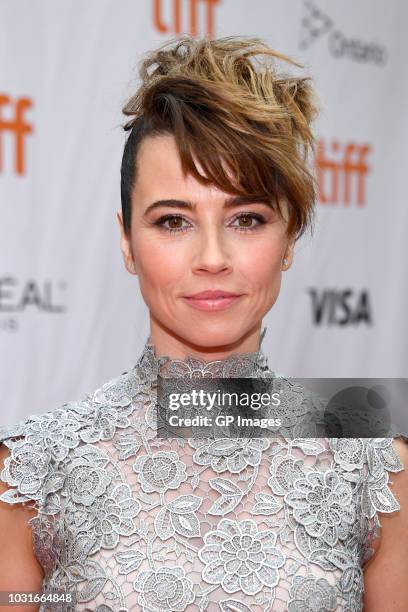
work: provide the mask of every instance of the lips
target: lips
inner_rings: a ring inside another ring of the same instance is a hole
[[[242,294],[233,293],[222,290],[205,290],[207,291],[200,292],[193,295],[184,297],[184,300],[192,307],[199,310],[213,312],[218,312],[227,309],[242,298]]]
[[[190,299],[199,300],[209,300],[225,298],[239,297],[240,294],[230,292],[222,290],[207,290],[188,296],[184,296]]]

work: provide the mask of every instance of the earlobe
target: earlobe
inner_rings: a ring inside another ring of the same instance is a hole
[[[123,256],[126,269],[130,274],[137,275],[136,267],[134,261],[132,254],[130,245],[128,241],[125,237],[122,237],[121,246]]]
[[[125,234],[121,212],[119,210],[117,213],[117,219],[119,223],[120,229],[120,245],[121,249],[126,270],[131,274],[137,275],[137,273],[134,261],[129,237]]]
[[[127,265],[126,265],[128,272],[134,275],[137,275],[137,273],[134,262],[131,256],[127,260]]]
[[[294,245],[292,242],[287,249],[286,249],[284,257],[282,260],[282,269],[284,270],[288,270],[292,264],[293,258]]]

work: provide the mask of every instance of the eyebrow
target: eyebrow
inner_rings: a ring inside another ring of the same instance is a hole
[[[145,215],[158,208],[165,207],[170,207],[188,210],[193,210],[196,208],[196,204],[188,200],[170,199],[163,199],[154,202],[146,207],[144,214]],[[272,203],[263,197],[249,196],[232,196],[224,200],[224,208],[230,208],[245,204],[247,205],[260,203],[268,206],[273,209]]]

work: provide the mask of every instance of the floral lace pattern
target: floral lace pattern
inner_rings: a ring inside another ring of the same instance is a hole
[[[75,593],[76,605],[42,604],[40,610],[74,610],[104,612],[185,612],[196,611],[253,612],[281,611],[300,612],[357,611],[362,609],[363,566],[372,553],[369,543],[379,530],[378,512],[395,512],[400,507],[389,487],[389,473],[404,469],[390,438],[347,439],[307,438],[281,435],[274,438],[164,439],[156,437],[157,375],[186,378],[215,377],[259,377],[279,379],[269,368],[265,355],[260,351],[209,362],[191,357],[181,360],[156,356],[154,347],[148,340],[136,365],[77,402],[71,402],[43,415],[33,415],[0,432],[0,439],[10,450],[0,477],[9,487],[0,499],[6,503],[34,505],[38,513],[31,521],[34,552],[44,570],[43,590],[65,588]],[[299,388],[294,388],[282,409],[288,420],[306,412]]]

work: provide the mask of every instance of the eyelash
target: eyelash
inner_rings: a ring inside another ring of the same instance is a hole
[[[231,221],[235,221],[240,218],[245,217],[249,217],[258,221],[258,223],[252,227],[244,228],[246,227],[234,227],[235,230],[241,232],[255,231],[259,226],[267,223],[263,216],[255,213],[250,212],[246,213],[244,212],[239,214]],[[188,231],[189,228],[168,228],[164,226],[165,222],[171,219],[184,219],[181,215],[173,214],[169,214],[161,217],[153,223],[166,231],[171,234],[176,234],[182,232]]]

